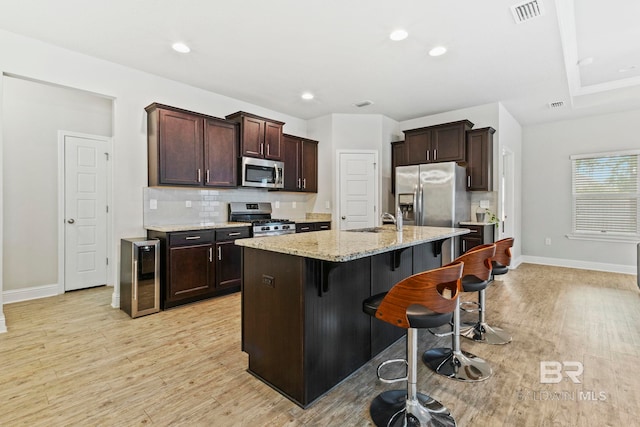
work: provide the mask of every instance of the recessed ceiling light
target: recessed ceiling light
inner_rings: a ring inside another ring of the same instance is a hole
[[[314,99],[314,95],[312,93],[308,92],[304,92],[301,96],[302,99],[306,100],[310,100]]]
[[[441,46],[436,46],[438,47],[435,47],[429,51],[429,55],[432,56],[437,57],[435,56],[440,56],[447,52],[447,50],[445,47]]]
[[[393,31],[390,34],[389,38],[394,41],[400,41],[405,39],[408,37],[408,33],[406,30],[402,29],[397,29]]]
[[[173,44],[172,47],[175,51],[182,53],[189,53],[191,49],[185,44],[180,42],[177,42]]]

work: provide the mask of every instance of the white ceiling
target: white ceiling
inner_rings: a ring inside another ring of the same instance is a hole
[[[398,121],[498,101],[522,124],[528,124],[640,108],[640,2],[633,0],[539,0],[546,13],[527,22],[516,24],[510,9],[521,0],[393,0],[269,0],[218,1],[208,0],[0,0],[0,28],[178,81],[305,119],[333,113],[380,113]],[[410,33],[406,40],[394,43],[388,36],[391,30],[401,27]],[[188,55],[176,53],[169,47],[176,41],[185,41],[193,50]],[[447,55],[435,58],[426,53],[436,44],[448,47]],[[300,99],[302,91],[312,91],[316,97],[311,102]],[[366,99],[375,102],[369,107],[357,108],[352,104]],[[578,60],[593,56],[593,64],[577,66]],[[549,102],[564,101],[563,108],[550,109]],[[617,70],[636,66],[625,73]]]

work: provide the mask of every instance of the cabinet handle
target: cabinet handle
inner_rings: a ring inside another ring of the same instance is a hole
[[[270,156],[270,144],[267,144],[267,156]]]
[[[201,182],[201,170],[199,167],[197,170],[197,182]]]
[[[305,189],[306,189],[306,178],[303,178],[303,184],[302,188]]]
[[[228,237],[231,237],[241,235],[241,233],[239,232],[230,232],[232,233],[228,233]]]
[[[138,263],[137,260],[134,260],[133,265],[133,300],[137,302],[138,282],[138,266],[137,268]]]
[[[302,179],[298,178],[298,183],[297,188],[302,188],[301,185],[301,180]]]
[[[302,231],[306,231],[310,230],[310,227],[301,227],[300,230]]]
[[[263,155],[264,153],[264,143],[261,143],[260,146],[260,154]]]
[[[468,179],[468,187],[471,187],[471,177],[469,174]]]
[[[221,247],[218,247],[218,260],[220,260],[221,262],[222,258]]]
[[[210,247],[209,250],[209,262],[212,262],[213,258],[212,251],[212,247]]]
[[[429,161],[430,159],[429,150],[427,150],[426,153],[426,160]]]
[[[208,168],[206,171],[206,183],[209,183],[210,181],[210,171]]]
[[[189,236],[184,239],[186,240],[196,240],[201,239],[201,236]]]
[[[434,149],[434,161],[437,160],[437,149]]]

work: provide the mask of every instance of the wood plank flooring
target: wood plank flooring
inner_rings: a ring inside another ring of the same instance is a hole
[[[103,287],[69,293],[55,297],[6,305],[4,309],[9,333],[0,334],[0,426],[372,426],[368,411],[370,402],[379,392],[403,386],[382,384],[376,380],[375,368],[383,360],[404,355],[404,343],[401,339],[306,410],[300,408],[246,372],[247,357],[240,349],[240,294],[234,294],[134,319],[110,306],[112,288]],[[461,383],[438,376],[419,364],[419,390],[433,396],[449,408],[460,426],[599,426],[640,425],[640,296],[635,276],[524,264],[495,281],[487,290],[488,323],[510,330],[514,342],[504,346],[490,346],[462,339],[462,348],[492,363],[494,376],[482,383]],[[540,361],[579,361],[585,366],[578,385],[566,378],[559,384],[540,384]],[[449,345],[451,340],[420,332],[420,350]],[[465,293],[463,300],[475,299],[477,295]]]

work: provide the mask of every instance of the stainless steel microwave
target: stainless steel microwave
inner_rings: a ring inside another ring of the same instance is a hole
[[[249,157],[242,157],[240,170],[241,172],[241,185],[247,187],[278,188],[284,188],[284,163],[280,161],[269,160]]]

